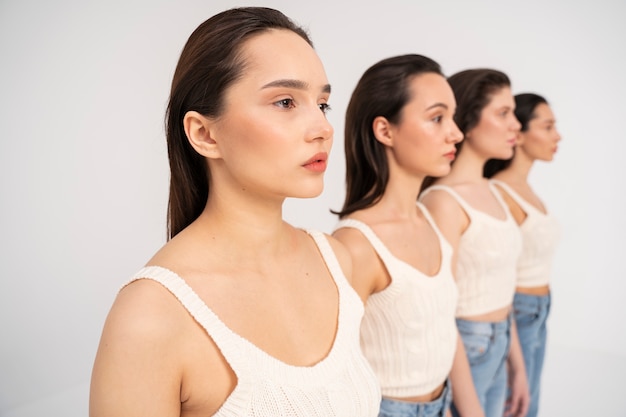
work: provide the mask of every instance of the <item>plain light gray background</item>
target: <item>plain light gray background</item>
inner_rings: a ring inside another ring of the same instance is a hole
[[[626,396],[620,393],[626,368],[624,232],[624,130],[626,3],[616,0],[586,2],[554,1],[369,1],[363,2],[270,0],[263,2],[137,0],[107,2],[0,0],[0,226],[2,246],[0,270],[0,416],[87,416],[90,372],[103,323],[118,288],[164,243],[168,172],[163,123],[170,82],[180,51],[191,32],[204,20],[223,9],[243,5],[265,5],[279,9],[309,30],[333,88],[329,118],[337,132],[324,192],[318,199],[287,201],[284,215],[295,225],[331,231],[336,219],[328,210],[340,208],[344,197],[343,116],[350,93],[363,71],[376,61],[397,54],[420,53],[438,60],[447,74],[471,67],[492,67],[505,71],[512,79],[514,92],[536,91],[550,99],[563,137],[555,162],[534,167],[531,181],[551,211],[559,217],[564,231],[554,267],[552,315],[542,402],[543,416],[626,416]]]

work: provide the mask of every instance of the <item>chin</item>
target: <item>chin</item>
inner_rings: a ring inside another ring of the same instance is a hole
[[[511,159],[514,155],[514,148],[512,148],[506,152],[503,152],[502,155],[496,156],[493,158],[497,159],[506,160]]]
[[[323,190],[323,185],[319,187],[303,187],[298,190],[291,193],[290,198],[299,198],[304,199],[317,197],[322,194]]]

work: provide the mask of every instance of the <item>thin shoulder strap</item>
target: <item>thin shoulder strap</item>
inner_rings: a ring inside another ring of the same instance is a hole
[[[325,234],[316,230],[305,230],[313,239],[317,246],[327,267],[330,272],[333,279],[339,290],[350,285],[345,276],[337,258]]]
[[[339,221],[335,227],[335,231],[341,228],[353,228],[359,230],[366,238],[372,246],[383,262],[388,267],[388,263],[395,259],[393,255],[382,241],[368,225],[356,219],[347,218]]]
[[[513,217],[510,210],[509,205],[505,202],[500,190],[498,190],[494,183],[492,181],[488,181],[488,185],[494,195],[496,199],[503,209],[505,212],[506,217],[507,215],[507,220],[513,219]]]
[[[476,210],[471,206],[451,187],[444,185],[432,185],[422,192],[420,199],[424,197],[427,194],[432,191],[438,190],[446,192],[455,199],[455,200],[461,207],[471,219],[473,214]]]
[[[452,253],[452,247],[450,244],[441,232],[438,227],[427,208],[422,203],[418,201],[417,204],[420,209],[422,213],[429,223],[435,232],[439,240],[440,244],[440,248],[442,252],[442,261],[445,256]]]
[[[235,355],[242,350],[235,348],[243,339],[229,329],[182,278],[171,270],[158,266],[147,266],[137,272],[126,285],[138,279],[150,279],[159,283],[175,296],[190,314],[204,329],[213,340],[235,373],[238,374],[239,368],[238,364],[242,360]]]
[[[500,187],[509,195],[528,215],[528,211],[532,205],[525,200],[511,187],[503,181],[495,179],[491,179],[490,182]]]

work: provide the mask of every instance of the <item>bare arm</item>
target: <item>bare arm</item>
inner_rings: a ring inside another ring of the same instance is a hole
[[[178,361],[175,354],[175,342],[169,333],[169,326],[172,320],[167,318],[167,309],[163,310],[158,297],[136,297],[142,290],[155,291],[148,286],[155,283],[136,282],[122,291],[116,300],[107,318],[96,357],[92,375],[89,408],[89,417],[105,417],[146,416],[167,417],[180,416],[181,402],[180,398],[181,386],[181,375],[177,366]]]
[[[469,364],[461,337],[458,334],[457,341],[457,347],[450,375],[450,379],[453,389],[453,400],[455,407],[463,417],[484,417],[484,412],[481,407],[480,402],[476,393]]]
[[[363,301],[364,304],[370,295],[383,289],[388,285],[388,278],[380,260],[374,249],[369,242],[360,231],[350,228],[343,228],[334,232],[333,237],[343,244],[349,253],[352,260],[352,285]]]
[[[511,343],[508,357],[509,385],[511,392],[510,397],[507,401],[507,411],[506,415],[516,417],[524,417],[528,410],[530,400],[530,396],[527,378],[522,351],[517,332],[515,321],[513,320],[511,326]]]
[[[435,191],[425,196],[422,201],[428,209],[440,230],[453,249],[452,270],[456,275],[457,253],[458,247],[461,237],[469,225],[469,219],[463,210],[454,199],[444,192]],[[450,379],[453,389],[453,403],[462,417],[485,417],[474,386],[470,367],[461,336],[457,332],[457,346],[450,375]]]

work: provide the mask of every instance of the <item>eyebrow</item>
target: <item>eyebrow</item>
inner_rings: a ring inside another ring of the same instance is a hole
[[[446,104],[438,102],[426,108],[427,111],[434,108],[441,107],[446,109],[450,108]]]
[[[290,79],[280,79],[268,83],[262,86],[261,89],[280,87],[296,89],[301,90],[305,90],[309,88],[309,84],[305,82],[300,80]],[[330,84],[325,84],[321,89],[323,93],[331,93],[331,88]]]

